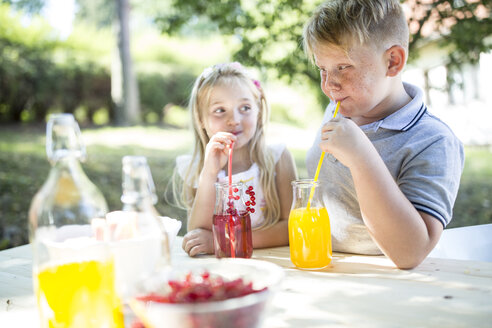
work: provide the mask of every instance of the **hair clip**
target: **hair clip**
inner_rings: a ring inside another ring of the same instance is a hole
[[[202,79],[203,77],[204,79],[209,77],[213,72],[214,71],[214,67],[208,67],[204,69],[201,75],[202,75]]]
[[[233,62],[229,64],[232,68],[240,70],[244,68],[243,67],[239,62]]]
[[[259,81],[255,79],[252,79],[253,82],[256,87],[261,91],[262,87],[261,89],[261,85]]]

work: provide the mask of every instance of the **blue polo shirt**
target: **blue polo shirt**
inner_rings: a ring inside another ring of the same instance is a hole
[[[381,120],[360,127],[375,146],[402,192],[418,210],[429,214],[441,222],[444,227],[451,221],[453,207],[457,194],[464,163],[464,154],[463,145],[446,124],[429,113],[423,101],[423,93],[418,87],[404,83],[405,90],[413,100],[397,111]],[[366,254],[382,254],[370,236],[362,218],[350,170],[329,154],[326,154],[319,176],[325,205],[329,213],[332,231],[333,251]],[[321,126],[312,146],[307,153],[306,163],[309,176],[314,176],[321,153],[319,146]],[[321,125],[329,121],[336,106],[332,103],[327,108]]]

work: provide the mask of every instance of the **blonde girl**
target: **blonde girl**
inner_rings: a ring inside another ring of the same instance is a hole
[[[275,145],[267,146],[265,140],[265,129],[268,118],[268,108],[264,93],[258,81],[252,79],[238,62],[221,64],[205,69],[195,82],[191,95],[189,104],[195,141],[193,155],[179,156],[176,160],[176,171],[173,190],[178,200],[188,211],[187,233],[183,240],[183,248],[190,256],[213,253],[212,223],[215,200],[215,183],[228,181],[227,170],[229,149],[233,143],[232,178],[234,182],[242,181],[247,187],[252,186],[256,196],[255,210],[251,215],[254,248],[288,245],[288,230],[287,221],[292,200],[291,181],[297,178],[295,165],[291,154],[284,145]]]

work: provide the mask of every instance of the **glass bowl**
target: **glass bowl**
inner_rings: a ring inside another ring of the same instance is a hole
[[[187,262],[181,263],[166,271],[162,271],[141,282],[137,288],[140,296],[150,294],[162,289],[169,280],[184,281],[190,272],[193,276],[199,276],[205,272],[209,272],[211,276],[219,275],[226,281],[242,278],[245,284],[251,282],[255,290],[264,290],[243,296],[224,300],[199,303],[162,303],[154,301],[142,301],[137,297],[130,300],[130,306],[136,315],[142,322],[146,328],[158,328],[162,327],[171,328],[201,328],[212,327],[217,328],[228,327],[259,327],[269,302],[279,286],[284,274],[283,270],[277,265],[269,262],[251,259],[226,258],[220,259],[191,259]]]

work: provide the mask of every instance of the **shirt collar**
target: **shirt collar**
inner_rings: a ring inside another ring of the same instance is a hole
[[[423,92],[416,86],[403,82],[404,88],[407,93],[412,99],[410,102],[392,114],[378,121],[365,125],[360,128],[366,131],[370,130],[375,131],[380,127],[385,129],[401,131],[406,131],[413,127],[420,119],[427,109],[423,101]]]

